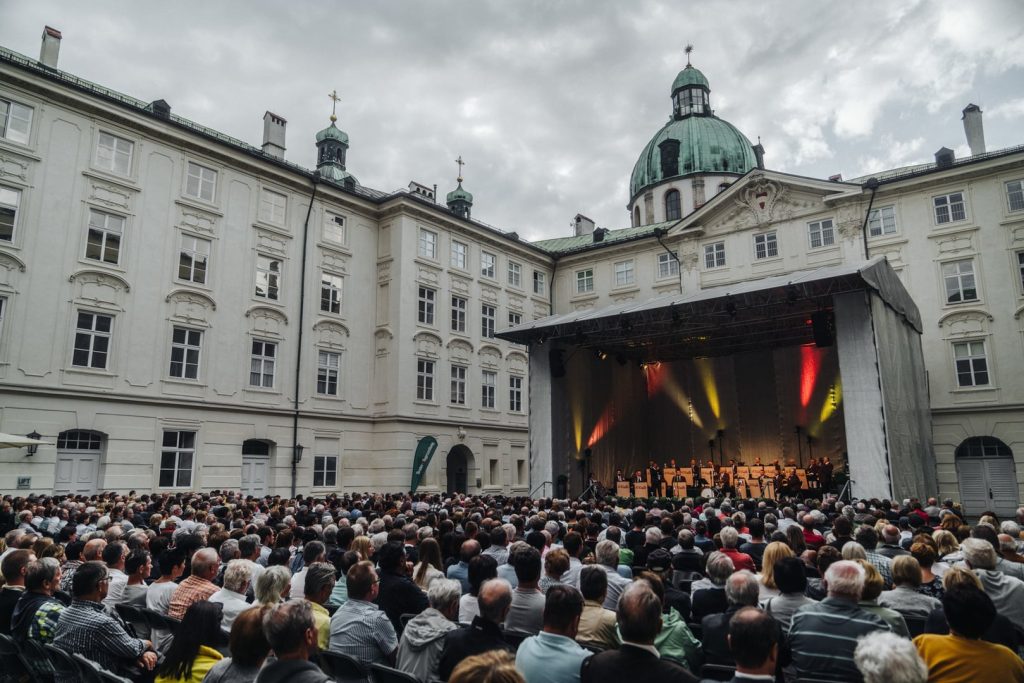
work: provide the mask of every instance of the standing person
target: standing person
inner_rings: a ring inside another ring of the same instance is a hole
[[[583,596],[573,587],[559,585],[551,588],[546,595],[543,613],[543,629],[538,635],[525,639],[519,646],[516,656],[516,667],[523,675],[527,683],[573,683],[579,681],[581,664],[591,654],[575,642],[584,602]]]
[[[651,486],[650,494],[654,496],[662,496],[662,475],[661,470],[657,463],[653,460],[649,460],[648,473]]]
[[[222,613],[222,604],[206,601],[198,601],[189,606],[171,644],[163,660],[157,669],[155,683],[201,683],[208,672],[224,656],[216,649],[225,641],[220,628]]]
[[[317,632],[314,619],[308,602],[303,600],[284,602],[275,608],[268,608],[263,619],[263,632],[275,655],[275,660],[264,665],[256,678],[256,683],[333,683],[331,678],[323,672],[312,660],[317,652]]]
[[[834,467],[829,458],[825,456],[819,465],[819,477],[821,484],[821,489],[823,493],[830,493],[833,489],[833,471]]]

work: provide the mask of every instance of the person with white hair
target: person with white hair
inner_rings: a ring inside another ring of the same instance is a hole
[[[981,582],[984,591],[993,602],[998,613],[1007,617],[1017,629],[1024,631],[1024,582],[996,569],[997,557],[995,550],[989,542],[979,538],[968,538],[963,541],[960,547],[966,565],[975,572]]]
[[[457,622],[461,592],[461,583],[453,579],[439,578],[431,584],[427,591],[430,606],[407,623],[400,640],[396,664],[397,668],[425,682],[438,679],[439,675],[438,669],[445,640],[445,634],[458,627]]]
[[[223,587],[209,597],[209,601],[222,604],[222,613],[221,628],[226,633],[230,633],[231,627],[236,617],[251,606],[246,599],[246,595],[253,577],[253,569],[254,563],[248,560],[235,559],[228,562],[223,575]]]
[[[629,586],[631,581],[621,576],[617,571],[619,560],[619,545],[609,540],[598,542],[595,551],[596,563],[605,570],[608,580],[607,590],[603,608],[615,610],[620,596],[625,587]]]
[[[928,669],[911,641],[890,632],[876,631],[859,639],[854,654],[854,661],[863,678],[864,683],[926,683],[928,676]]]
[[[854,662],[854,652],[858,638],[877,631],[891,631],[889,625],[880,617],[858,607],[864,585],[865,570],[855,562],[843,560],[832,564],[826,571],[823,583],[827,589],[827,597],[820,602],[800,608],[792,617],[789,637],[795,666],[799,677],[822,679],[859,681],[861,676]]]
[[[745,553],[740,552],[737,548],[740,538],[739,532],[733,527],[727,526],[722,528],[720,535],[722,542],[722,548],[721,552],[732,560],[734,567],[736,571],[745,570],[752,572],[756,572],[755,564],[752,557]]]

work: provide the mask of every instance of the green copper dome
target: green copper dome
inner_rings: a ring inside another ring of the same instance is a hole
[[[449,205],[456,201],[464,201],[471,204],[473,201],[473,195],[462,187],[461,182],[459,182],[458,187],[454,190],[448,193],[446,197],[446,203]]]
[[[677,76],[672,87],[671,94],[675,94],[680,89],[689,86],[702,86],[709,89],[709,83],[707,79],[701,71],[688,64]]]
[[[330,125],[316,134],[316,142],[319,143],[325,140],[330,139],[336,140],[347,145],[349,144],[349,138],[347,134],[336,127],[335,123],[332,121]]]

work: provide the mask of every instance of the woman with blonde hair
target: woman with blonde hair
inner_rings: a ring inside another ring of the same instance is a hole
[[[263,605],[275,607],[280,603],[288,599],[290,592],[292,575],[290,570],[286,567],[281,565],[274,565],[261,572],[254,585],[254,590],[256,606]]]
[[[842,551],[842,556],[843,560],[867,560],[866,552],[863,546],[859,542],[854,541],[844,544]]]
[[[865,559],[859,559],[855,561],[864,569],[864,586],[858,607],[866,611],[874,614],[886,621],[896,634],[906,638],[910,637],[908,628],[903,617],[899,612],[880,605],[878,599],[884,588],[884,580],[876,567]]]
[[[428,537],[422,540],[419,545],[419,561],[415,566],[413,572],[413,581],[424,591],[428,590],[430,583],[439,578],[445,578],[443,563],[438,542],[433,538]]]
[[[935,564],[935,573],[942,577],[947,568],[956,562],[962,559],[960,552],[960,546],[957,538],[952,531],[941,529],[934,532],[932,537],[937,547],[936,552],[938,560]]]
[[[774,567],[776,562],[785,557],[795,557],[795,552],[785,543],[776,541],[768,544],[764,551],[762,559],[762,572],[758,575],[759,583],[759,601],[761,602],[781,594],[774,578]]]
[[[358,536],[351,543],[350,549],[356,552],[359,556],[361,561],[370,561],[373,555],[373,547],[370,538],[367,536]]]
[[[460,662],[453,671],[448,683],[525,683],[525,680],[516,668],[514,659],[508,651],[502,650],[493,650],[477,655],[468,657]]]

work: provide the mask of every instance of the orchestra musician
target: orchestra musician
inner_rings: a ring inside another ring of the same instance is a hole
[[[675,474],[671,483],[673,489],[672,494],[676,497],[684,497],[686,494],[686,480],[683,476],[680,469],[676,469]]]
[[[819,480],[819,466],[818,462],[815,458],[811,458],[807,467],[808,484],[810,488],[815,488]]]
[[[801,490],[801,483],[799,478],[794,470],[790,475],[788,479],[788,486],[787,488],[790,496],[798,496]]]
[[[833,465],[827,456],[822,459],[822,461],[819,466],[819,481],[823,492],[832,492]]]
[[[650,480],[650,493],[656,496],[662,496],[662,478],[663,480],[661,469],[654,460],[649,460],[648,473]]]
[[[617,468],[615,474],[615,482],[617,483],[622,482],[626,482],[627,480],[621,468]]]

